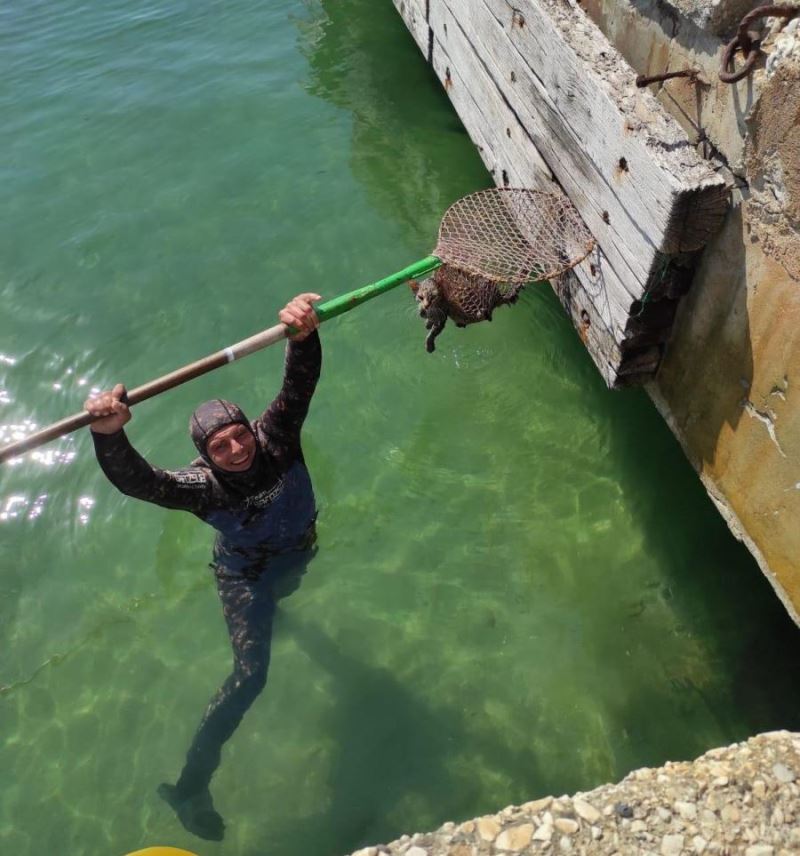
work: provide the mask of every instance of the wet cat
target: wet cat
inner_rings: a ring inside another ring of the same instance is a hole
[[[446,266],[440,268],[429,278],[420,283],[412,280],[409,284],[416,300],[420,317],[426,318],[426,328],[429,332],[425,340],[426,350],[430,353],[435,352],[435,340],[442,331],[449,317],[459,328],[482,321],[491,321],[493,312],[498,306],[516,303],[521,285],[504,291],[490,280]]]

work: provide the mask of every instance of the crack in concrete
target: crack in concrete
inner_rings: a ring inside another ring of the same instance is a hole
[[[749,399],[745,399],[742,404],[743,408],[748,415],[756,419],[764,424],[769,435],[782,457],[786,458],[787,456],[783,450],[777,437],[775,422],[776,418],[775,414],[771,409],[759,410]]]

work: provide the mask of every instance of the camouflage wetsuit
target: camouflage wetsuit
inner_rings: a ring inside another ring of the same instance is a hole
[[[184,768],[174,790],[179,798],[188,798],[207,789],[219,761],[223,743],[232,735],[243,716],[265,685],[270,653],[270,640],[276,599],[293,579],[298,580],[314,552],[316,507],[312,486],[301,451],[300,432],[320,373],[321,347],[317,332],[303,341],[288,343],[284,380],[279,394],[260,417],[250,424],[237,406],[220,400],[205,403],[193,415],[189,430],[201,456],[189,467],[174,472],[153,467],[134,450],[123,431],[110,435],[93,433],[97,458],[106,476],[123,493],[164,507],[192,512],[217,530],[212,563],[233,649],[234,670],[210,701],[188,753]],[[244,474],[217,469],[206,453],[206,442],[216,429],[236,422],[248,426],[258,440],[255,461]]]

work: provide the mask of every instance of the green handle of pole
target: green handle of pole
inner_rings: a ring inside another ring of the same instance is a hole
[[[344,313],[377,296],[415,277],[422,277],[434,271],[442,265],[442,261],[436,256],[429,256],[383,279],[317,305],[314,309],[321,323]]]
[[[271,328],[129,391],[128,404],[132,406],[220,367],[285,339],[295,331],[283,324],[278,324]],[[344,313],[414,277],[422,277],[442,266],[442,260],[435,256],[429,256],[383,279],[317,305],[314,309],[321,323]],[[81,411],[0,449],[0,464],[48,442],[89,425],[93,420],[89,413]]]

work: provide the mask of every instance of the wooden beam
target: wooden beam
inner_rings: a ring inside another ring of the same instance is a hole
[[[454,21],[530,135],[531,139],[599,242],[601,248],[630,296],[639,300],[646,291],[655,269],[662,266],[661,256],[685,250],[687,233],[702,232],[701,244],[724,215],[725,184],[695,152],[681,128],[668,115],[648,91],[636,90],[633,72],[597,28],[571,0],[515,0],[514,7],[506,0],[432,0],[428,24],[449,52]]]
[[[463,123],[498,185],[506,184],[544,190],[558,190],[547,167],[519,117],[505,99],[450,11],[440,2],[435,18],[438,27],[434,31],[433,68],[443,84]],[[612,266],[608,262],[601,250],[597,251],[579,267],[577,272],[606,327],[622,335],[633,305],[638,296],[628,294]],[[439,40],[438,31],[447,31],[447,46]]]

